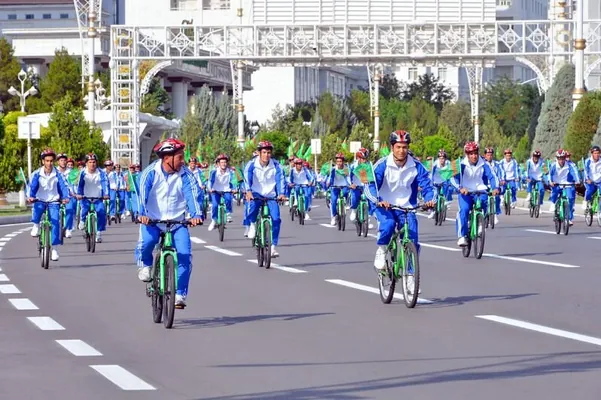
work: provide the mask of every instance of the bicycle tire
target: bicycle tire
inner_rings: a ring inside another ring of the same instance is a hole
[[[407,286],[408,274],[407,269],[403,268],[402,281],[402,286],[404,301],[407,308],[414,308],[417,303],[419,292],[420,278],[419,255],[416,247],[413,242],[407,242],[403,248],[405,255],[405,260],[413,260],[413,266],[414,288],[411,294],[408,293]]]
[[[342,231],[342,220],[341,216],[340,203],[338,203],[337,206],[337,210],[338,212],[336,217],[337,219],[337,226],[339,231]]]
[[[65,223],[64,225],[65,214],[64,210],[61,208],[59,211],[59,231],[61,236],[61,240],[65,238]]]
[[[587,207],[584,213],[585,218],[585,222],[588,227],[592,226],[593,220],[593,212],[591,208],[589,207]]]
[[[570,222],[569,215],[570,210],[569,209],[569,203],[570,202],[566,201],[563,203],[564,211],[563,231],[566,236],[569,234],[570,225],[569,222]]]
[[[535,217],[537,220],[540,216],[540,204],[537,204],[535,207]]]
[[[218,227],[219,237],[220,242],[224,242],[225,225],[226,217],[224,208],[220,206],[218,211],[219,213],[219,220],[218,218],[219,223]]]
[[[96,233],[97,235],[96,228],[96,216],[91,214],[90,219],[90,252],[95,253],[96,239]]]
[[[292,205],[290,209],[291,221],[294,222],[294,220],[296,212],[296,206]]]
[[[264,258],[263,249],[260,242],[259,232],[257,232],[255,238],[253,242],[253,244],[256,250],[257,262],[257,263],[259,267],[263,267],[264,265]]]
[[[384,271],[382,271],[386,273],[384,274],[380,271],[376,270],[378,277],[378,281],[380,296],[382,303],[386,304],[390,304],[394,296],[396,285],[396,278],[394,274],[394,264],[396,259],[396,255],[389,251],[386,254],[386,266]],[[389,282],[387,291],[384,287],[384,281],[386,278]]]
[[[532,202],[530,202],[529,207],[529,214],[530,218],[534,218],[534,208],[532,204]]]
[[[158,323],[162,323],[163,309],[163,297],[160,292],[160,275],[159,277],[160,269],[160,253],[157,253],[153,264],[152,273],[152,279],[151,286],[152,290],[151,295],[151,303],[153,314],[153,322]]]
[[[171,329],[173,325],[174,320],[175,308],[176,286],[175,276],[176,272],[174,260],[172,254],[166,254],[164,258],[164,279],[166,291],[163,295],[163,324],[166,329]]]
[[[485,233],[486,231],[484,227],[483,215],[481,214],[476,216],[477,232],[474,242],[474,255],[477,260],[482,258],[485,242]],[[481,227],[481,229],[477,228]]]
[[[601,227],[601,213],[598,209],[597,214],[597,222],[599,227]]]
[[[363,229],[363,225],[359,218],[358,219],[358,215],[356,221],[355,219],[355,224],[357,236],[361,237],[363,232],[362,229]]]
[[[363,233],[363,236],[366,237],[368,236],[369,228],[369,209],[367,203],[364,202],[362,205],[363,210],[362,211],[363,219],[362,223],[363,225],[362,229]]]
[[[264,238],[263,245],[263,250],[264,268],[269,269],[271,265],[271,243],[272,245],[271,236],[271,219],[267,218],[263,220],[263,234]]]
[[[50,240],[51,242],[50,230],[49,226],[45,223],[43,229],[43,233],[45,240],[45,242],[42,251],[42,265],[41,265],[43,269],[48,269],[49,267],[51,249]]]
[[[346,227],[346,208],[344,204],[341,207],[341,213],[339,214],[341,217],[341,230],[344,231],[345,231]]]
[[[297,208],[299,225],[304,225],[304,198],[301,197],[299,201],[298,202]]]

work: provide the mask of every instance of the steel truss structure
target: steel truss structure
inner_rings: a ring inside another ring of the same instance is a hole
[[[472,94],[480,92],[482,68],[492,67],[498,59],[514,59],[532,68],[538,75],[540,88],[545,89],[552,83],[553,71],[551,58],[563,57],[570,62],[575,51],[576,20],[529,20],[524,21],[469,22],[465,23],[426,23],[317,25],[294,25],[174,26],[111,26],[112,107],[113,111],[112,139],[113,159],[125,158],[137,162],[139,124],[136,117],[140,100],[139,62],[143,60],[229,60],[238,72],[242,62],[259,66],[310,65],[323,66],[346,65],[421,65],[467,67]],[[584,38],[586,42],[584,54],[589,71],[601,62],[601,20],[584,20]],[[243,110],[241,89],[235,90],[237,110]],[[371,103],[376,117],[380,112],[374,98]],[[372,71],[372,78],[379,79],[380,74]],[[233,75],[232,80],[239,84],[239,80]]]

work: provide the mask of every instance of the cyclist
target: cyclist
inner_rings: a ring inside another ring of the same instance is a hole
[[[285,198],[285,180],[283,170],[279,163],[272,158],[273,144],[268,141],[262,141],[257,145],[258,156],[252,159],[246,166],[244,171],[245,185],[247,190],[246,194],[246,198],[249,203],[248,212],[246,218],[249,223],[248,238],[254,239],[256,232],[255,222],[260,208],[260,203],[253,198],[257,197],[270,198],[267,203],[272,220],[272,239],[271,256],[275,258],[279,256],[276,250],[278,244],[281,222],[279,206],[276,200],[270,199],[276,197],[281,200]]]
[[[416,207],[418,203],[418,189],[420,189],[426,206],[431,207],[435,205],[436,194],[426,168],[412,156],[407,153],[411,140],[410,133],[402,130],[398,130],[391,133],[389,137],[389,143],[392,150],[390,154],[377,162],[374,167],[374,174],[375,182],[370,183],[368,189],[365,193],[368,199],[379,206],[374,210],[379,224],[379,232],[377,240],[377,248],[374,261],[375,269],[384,270],[386,265],[386,249],[397,227],[407,222],[409,237],[415,244],[419,252],[418,223],[415,213],[405,213],[400,210],[391,210],[389,206],[408,207]],[[411,276],[407,284],[409,291],[413,288],[414,284]]]
[[[475,142],[469,142],[464,145],[464,150],[466,157],[462,160],[459,173],[450,182],[459,190],[458,201],[459,209],[456,220],[456,227],[458,238],[457,244],[462,247],[467,245],[468,227],[469,215],[475,201],[475,195],[468,192],[477,191],[486,191],[489,187],[493,190],[492,194],[496,196],[498,192],[496,178],[488,164],[479,154],[479,145]],[[488,194],[484,193],[479,195],[483,212],[486,216],[488,204]]]
[[[305,167],[303,161],[299,158],[294,158],[294,168],[291,169],[289,177],[290,182],[289,185],[290,189],[289,194],[295,185],[305,185],[309,186],[313,185],[314,179],[308,168]],[[311,192],[309,187],[299,187],[298,190],[302,190],[304,195],[305,205],[304,203],[305,216],[305,220],[310,220],[309,214],[311,203]]]
[[[70,160],[65,153],[61,153],[57,155],[57,168],[58,172],[62,175],[64,181],[69,191],[70,199],[75,195],[74,187],[70,184],[69,180],[69,176],[71,173],[73,167],[68,167],[68,160]],[[72,234],[74,219],[76,211],[77,201],[69,201],[65,207],[66,218],[65,229],[65,238],[71,238]],[[71,159],[71,164],[73,161]]]
[[[122,179],[122,178],[115,168],[114,162],[110,160],[104,161],[105,171],[109,184],[109,195],[110,199],[109,206],[109,212],[110,218],[114,221],[116,221],[116,213],[121,210],[116,210],[116,199],[119,195],[119,191]],[[120,207],[124,206],[124,201],[120,197]]]
[[[34,202],[31,221],[33,224],[31,231],[31,236],[35,237],[39,236],[39,226],[41,219],[47,206],[49,210],[49,218],[52,225],[52,229],[51,234],[52,242],[51,261],[59,261],[59,256],[56,246],[62,245],[62,236],[60,231],[59,216],[59,210],[60,206],[56,203],[48,204],[42,202],[48,202],[61,201],[65,204],[69,202],[69,191],[62,174],[53,166],[56,154],[51,148],[47,148],[41,152],[40,156],[43,166],[33,173],[29,190],[29,201]],[[35,202],[35,200],[40,200],[40,202]]]
[[[233,202],[232,192],[235,191],[234,183],[235,179],[234,172],[229,166],[229,157],[225,154],[219,154],[216,159],[217,168],[211,171],[208,184],[211,195],[212,205],[212,220],[208,229],[210,231],[214,230],[218,216],[219,204],[221,200],[222,194],[216,192],[223,192],[227,216],[227,222],[232,223],[232,200]]]
[[[583,208],[586,209],[590,206],[590,202],[595,193],[601,186],[601,162],[600,158],[601,154],[601,147],[594,145],[590,150],[591,156],[584,162],[584,179],[586,188],[585,195],[585,200],[583,203]]]
[[[544,174],[543,173],[543,167],[544,163],[541,159],[541,155],[542,155],[540,150],[533,151],[532,156],[526,163],[526,173],[528,185],[527,186],[527,193],[526,202],[528,205],[531,199],[531,195],[532,189],[536,181],[538,181],[536,190],[538,191],[539,195],[538,201],[540,206],[542,205],[545,191],[543,181]]]
[[[125,217],[125,198],[126,198],[125,194],[126,184],[125,177],[120,164],[116,164],[112,173],[108,175],[109,183],[111,186],[113,180],[116,181],[116,189],[111,191],[110,198],[111,196],[111,206],[112,210],[111,215],[120,215],[123,220]],[[119,210],[116,209],[116,202],[117,196],[119,199]]]
[[[351,184],[350,179],[350,172],[348,167],[345,163],[345,158],[343,153],[337,153],[335,156],[335,163],[334,168],[331,169],[329,176],[327,179],[327,187],[331,189],[330,207],[331,215],[331,225],[336,226],[336,218],[338,213],[337,208],[338,197],[341,195],[345,198],[348,196],[348,192]]]
[[[499,189],[499,193],[501,190],[500,185],[500,181],[504,179],[504,173],[501,167],[500,168],[500,163],[494,160],[494,148],[489,147],[485,149],[485,153],[484,158],[495,178],[496,185]],[[495,196],[495,215],[494,219],[495,225],[499,224],[498,214],[499,216],[501,213],[501,196]]]
[[[350,206],[351,210],[350,219],[353,223],[356,219],[356,215],[360,200],[364,190],[364,186],[360,179],[353,173],[351,175],[351,204]],[[356,160],[353,164],[351,168],[353,170],[358,166],[363,163],[367,162],[368,154],[368,150],[364,148],[360,148],[355,154]]]
[[[157,144],[153,149],[159,160],[153,162],[142,172],[139,185],[140,189],[140,200],[139,221],[143,224],[140,228],[139,237],[135,252],[139,280],[146,282],[151,280],[150,268],[153,262],[153,251],[160,239],[161,226],[157,225],[149,225],[150,219],[183,221],[187,210],[191,216],[190,223],[193,227],[202,223],[201,210],[199,202],[199,188],[195,178],[189,169],[185,167],[184,154],[185,144],[178,139],[170,138]],[[185,307],[192,264],[191,242],[189,232],[185,225],[179,225],[173,231],[174,244],[177,252],[178,270],[176,301],[176,306]]]
[[[577,170],[574,164],[567,160],[567,152],[560,148],[556,153],[556,162],[552,164],[549,170],[549,183],[552,189],[550,198],[551,204],[550,211],[555,213],[555,203],[562,189],[555,184],[564,185],[570,184],[575,185],[580,183]],[[573,226],[573,212],[576,195],[575,186],[569,186],[564,189],[566,193],[570,209],[569,221],[569,225]]]
[[[503,169],[504,177],[501,183],[503,185],[507,185],[505,190],[511,190],[511,208],[515,208],[517,200],[517,182],[519,182],[519,172],[517,160],[513,159],[512,150],[508,148],[504,152],[504,160],[500,164],[502,171]]]
[[[450,178],[441,176],[441,172],[445,171],[449,171],[451,168],[451,163],[448,158],[447,152],[443,149],[440,149],[438,153],[438,157],[437,161],[433,163],[433,167],[431,172],[432,182],[435,186],[440,187],[441,185],[444,194],[447,201],[447,209],[452,201],[452,189],[450,183]],[[427,218],[432,219],[435,215],[435,211],[432,211]]]
[[[243,197],[244,207],[243,221],[243,225],[245,228],[244,233],[244,237],[248,237],[248,235],[250,227],[252,221],[248,218],[248,214],[249,210],[250,202],[246,200],[246,197]],[[243,177],[244,181],[242,184],[243,189],[245,194],[248,189],[247,184],[244,177],[244,171],[243,173]],[[255,160],[259,153],[259,152],[255,150],[252,155],[251,160],[251,162]]]
[[[81,219],[79,225],[79,230],[84,230],[87,214],[89,210],[91,201],[82,197],[101,198],[108,201],[109,197],[109,193],[108,180],[105,172],[98,168],[97,157],[94,153],[90,153],[85,156],[86,164],[80,176],[77,188],[77,197],[80,201],[80,211]],[[98,199],[93,201],[98,218],[97,223],[98,230],[96,233],[96,242],[102,243],[102,234],[106,229],[106,212],[103,200]]]

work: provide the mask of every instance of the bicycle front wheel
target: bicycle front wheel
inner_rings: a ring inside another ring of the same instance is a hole
[[[49,265],[51,249],[50,240],[50,229],[48,224],[44,224],[43,230],[42,234],[44,238],[43,241],[42,254],[41,261],[41,265],[43,269],[48,269]]]
[[[156,323],[162,323],[163,307],[163,296],[160,290],[160,253],[157,253],[155,259],[152,270],[151,295],[151,302],[153,314],[153,321]]]
[[[267,218],[262,221],[263,227],[263,244],[262,248],[263,252],[263,262],[265,269],[269,269],[271,265],[271,248],[272,242],[271,237],[272,231],[271,220]]]
[[[363,203],[362,206],[362,232],[364,237],[368,237],[369,225],[369,214],[368,207],[367,203]]]
[[[341,230],[344,231],[345,231],[346,223],[346,208],[344,204],[342,204],[340,208],[341,208],[340,213],[339,211],[340,221]]]
[[[481,259],[483,253],[485,241],[485,237],[484,218],[482,214],[478,214],[476,218],[476,236],[474,240],[474,254],[477,259]]]
[[[222,243],[224,241],[224,237],[226,218],[225,211],[223,207],[219,207],[219,217],[218,221],[219,225],[218,224],[219,239]]]
[[[174,321],[176,289],[175,275],[177,272],[175,266],[174,259],[171,254],[166,254],[164,258],[164,273],[165,291],[163,294],[163,324],[166,329],[171,329]]]
[[[89,252],[95,253],[96,240],[97,232],[96,215],[91,215],[90,218],[89,238],[90,242],[89,244],[90,248]]]
[[[569,220],[570,213],[570,209],[568,201],[563,202],[563,212],[564,216],[563,227],[564,235],[568,235],[570,227],[570,218]]]
[[[414,308],[418,299],[420,280],[420,275],[419,258],[417,248],[413,242],[407,242],[403,248],[404,254],[405,264],[403,268],[401,276],[402,280],[402,286],[404,301],[407,308]]]
[[[589,207],[587,207],[584,213],[586,225],[590,227],[591,225],[592,227],[593,219],[593,212],[591,208]]]

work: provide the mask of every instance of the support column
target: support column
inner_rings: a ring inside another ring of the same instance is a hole
[[[205,84],[204,82],[193,82],[190,84],[194,90],[195,95],[198,96],[200,95],[201,91]]]
[[[479,97],[481,90],[482,84],[482,80],[483,68],[479,65],[472,66],[466,67],[466,70],[468,78],[470,93],[471,107],[472,119],[474,131],[474,142],[479,143],[480,138],[479,129],[480,125],[479,116]]]
[[[239,146],[243,148],[245,141],[245,134],[244,130],[245,120],[244,110],[243,95],[243,63],[240,61],[238,61],[237,66],[237,72],[238,78],[236,82],[238,86],[237,88],[238,96],[237,101],[238,123],[238,136],[237,141]]]
[[[89,10],[88,19],[89,23],[88,32],[88,81],[87,85],[88,99],[88,108],[92,127],[95,123],[95,87],[94,83],[95,65],[95,41],[97,34],[95,24],[97,18],[96,11],[96,7],[95,2],[101,0],[89,0]]]
[[[187,111],[187,82],[182,78],[180,77],[168,78],[172,85],[171,97],[172,95],[172,111],[177,119],[181,119],[184,117]]]
[[[379,151],[380,145],[380,141],[379,137],[380,131],[380,121],[379,98],[379,89],[380,81],[382,77],[382,66],[379,64],[375,66],[373,80],[374,80],[373,101],[374,130],[373,147],[374,151]]]
[[[576,36],[574,42],[575,56],[575,86],[572,92],[573,107],[574,111],[586,91],[584,85],[584,51],[586,47],[586,41],[583,34],[583,23],[584,9],[583,0],[576,0],[576,13],[575,17],[576,29]]]

